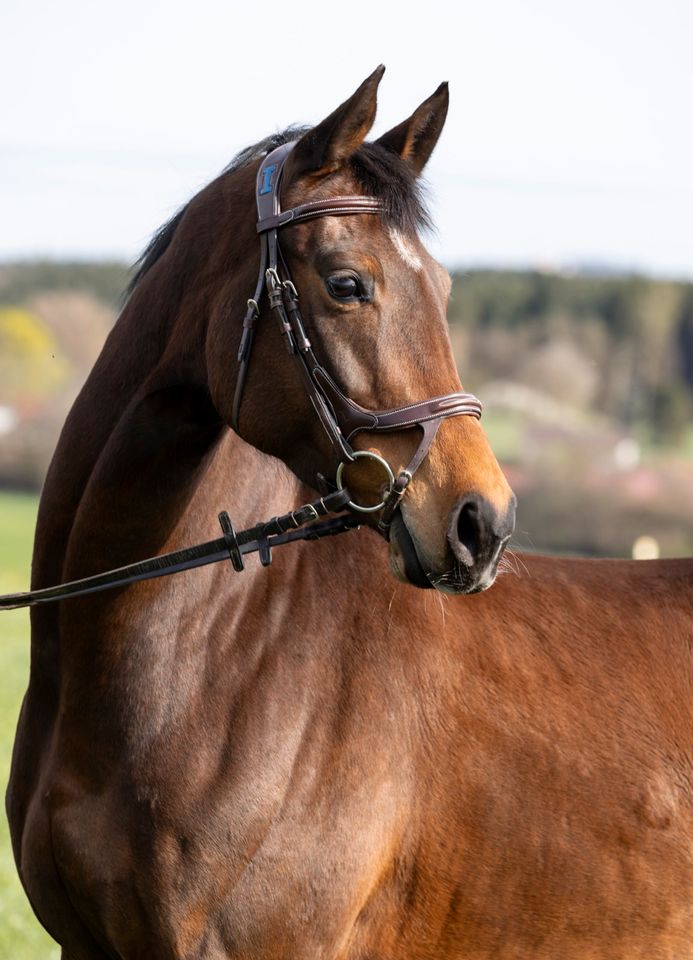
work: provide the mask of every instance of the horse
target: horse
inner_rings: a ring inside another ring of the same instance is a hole
[[[351,446],[335,427],[336,410],[403,410],[429,396],[461,395],[445,321],[450,278],[423,247],[420,177],[444,127],[449,92],[443,84],[404,121],[370,143],[381,67],[331,114],[313,128],[291,128],[247,149],[157,233],[142,259],[124,308],[64,426],[42,493],[33,558],[33,586],[56,584],[182,546],[210,530],[221,505],[248,522],[334,489],[339,454],[353,505],[377,507],[346,535],[283,547],[270,567],[249,558],[242,573],[217,565],[32,609],[31,674],[18,725],[7,804],[18,874],[38,919],[62,947],[62,960],[273,958],[501,960],[682,960],[693,957],[693,561],[598,561],[503,555],[513,524],[514,498],[475,415],[440,416],[416,470],[404,475],[416,448],[417,429],[358,430]],[[285,145],[280,207],[293,213],[305,204],[322,215],[280,224],[282,280],[249,302],[260,260],[255,193],[273,189],[267,157]],[[327,371],[320,392],[291,354],[303,333]],[[299,294],[304,326],[288,325],[279,300]],[[404,479],[399,489],[384,481],[380,458]]]

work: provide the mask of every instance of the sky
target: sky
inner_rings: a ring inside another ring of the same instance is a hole
[[[304,0],[117,2],[3,0],[0,10],[0,261],[33,257],[134,259],[156,227],[224,167],[239,149],[293,122],[316,123],[342,102],[381,61],[387,69],[380,88],[376,136],[402,120],[444,80],[450,81],[451,105],[446,128],[426,171],[436,229],[427,246],[449,267],[497,266],[566,269],[585,266],[645,271],[654,275],[693,278],[693,3],[689,0],[579,0],[517,0],[311,3]]]

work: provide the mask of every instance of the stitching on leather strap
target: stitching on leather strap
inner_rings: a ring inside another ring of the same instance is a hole
[[[256,229],[258,233],[263,233],[269,230],[276,229],[313,218],[324,216],[372,213],[377,213],[383,211],[383,205],[375,198],[366,196],[354,195],[356,196],[333,197],[304,204],[298,206],[261,219],[257,222]]]

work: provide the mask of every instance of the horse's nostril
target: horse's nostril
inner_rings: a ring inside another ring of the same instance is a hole
[[[483,496],[476,494],[470,494],[458,503],[453,512],[448,538],[453,552],[458,562],[469,568],[476,567],[480,569],[497,560],[504,544],[512,532],[514,525],[514,502],[511,502],[505,514],[499,514],[495,507]]]
[[[467,501],[462,504],[459,510],[456,527],[457,543],[452,545],[458,560],[467,565],[473,565],[478,554],[480,533],[479,514],[478,504],[474,501]]]

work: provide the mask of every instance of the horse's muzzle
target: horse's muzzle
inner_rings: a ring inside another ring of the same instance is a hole
[[[443,569],[433,569],[417,547],[415,537],[408,527],[402,511],[398,510],[392,522],[390,560],[393,573],[400,579],[423,588],[433,587],[446,594],[469,594],[483,591],[492,585],[496,577],[499,562],[514,529],[516,501],[514,495],[503,515],[482,495],[470,494],[458,501],[451,512],[447,535],[447,559]]]
[[[447,593],[475,593],[487,589],[495,580],[499,562],[514,530],[516,502],[514,495],[504,513],[500,513],[487,499],[477,494],[470,494],[460,500],[452,510],[447,539],[454,559],[452,570],[433,581],[437,589]]]

